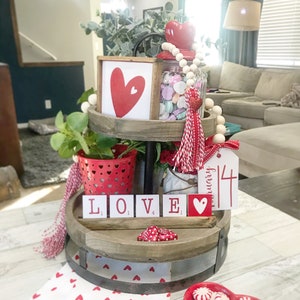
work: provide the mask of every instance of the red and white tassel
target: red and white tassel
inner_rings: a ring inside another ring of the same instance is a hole
[[[203,162],[205,150],[205,139],[203,130],[201,122],[201,117],[199,111],[203,101],[200,97],[197,89],[192,87],[186,91],[185,95],[187,107],[186,114],[186,121],[180,147],[176,154],[174,158],[175,162],[175,166],[183,173],[192,173],[199,170],[203,167]]]
[[[65,215],[66,205],[69,199],[78,191],[82,184],[82,181],[80,173],[79,164],[75,162],[71,167],[69,175],[66,184],[66,188],[63,200],[61,204],[58,212],[55,218],[54,222],[48,229],[44,231],[43,235],[43,239],[40,247],[36,248],[35,250],[43,254],[43,256],[49,259],[55,257],[62,251],[64,247],[67,230],[66,231]]]

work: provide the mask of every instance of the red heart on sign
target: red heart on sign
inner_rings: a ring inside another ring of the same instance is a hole
[[[110,82],[111,93],[114,110],[117,117],[124,117],[136,104],[139,100],[144,90],[145,86],[145,79],[141,76],[137,76],[133,78],[126,84],[125,83],[123,72],[120,68],[115,68],[112,72]]]
[[[195,32],[195,28],[193,24],[189,22],[186,22],[182,24],[176,21],[170,21],[166,24],[165,31],[165,35],[167,42],[171,43],[177,47],[177,48],[184,49],[191,49],[192,45],[194,41]]]

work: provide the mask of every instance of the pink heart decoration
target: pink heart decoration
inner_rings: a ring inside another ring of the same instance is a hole
[[[177,48],[184,49],[191,49],[192,45],[194,41],[195,32],[195,28],[193,24],[189,22],[186,22],[182,24],[176,21],[170,21],[166,24],[165,31],[165,35],[167,42],[171,43],[177,47]]]
[[[116,116],[122,118],[128,113],[129,113],[139,100],[144,90],[145,86],[145,79],[141,76],[137,76],[133,78],[126,84],[125,83],[123,72],[120,68],[115,68],[112,72],[110,82],[110,86],[113,105],[115,112]]]

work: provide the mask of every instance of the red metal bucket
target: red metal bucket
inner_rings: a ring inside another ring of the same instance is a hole
[[[78,152],[78,161],[80,168],[84,190],[85,195],[100,195],[127,194],[131,194],[133,189],[133,184],[135,169],[135,165],[137,150],[132,150],[121,158],[109,159],[94,159],[85,157],[83,151]],[[118,145],[115,148],[115,157],[125,151],[127,146],[123,145]]]

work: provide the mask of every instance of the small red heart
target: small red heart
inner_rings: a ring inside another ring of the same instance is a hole
[[[56,274],[56,278],[58,278],[62,276],[63,276],[63,274],[58,272]]]
[[[70,282],[71,283],[73,283],[77,281],[77,279],[72,279],[71,277]]]
[[[115,68],[112,72],[110,80],[110,87],[113,105],[115,112],[116,116],[122,118],[128,113],[129,113],[139,100],[144,90],[145,86],[145,79],[141,76],[137,76],[133,78],[126,84],[125,83],[123,72],[120,68]]]
[[[54,291],[58,288],[56,287],[54,287],[50,290],[53,291]]]
[[[106,263],[103,267],[103,269],[109,269],[109,265],[107,264]]]
[[[126,265],[123,270],[127,270],[131,271],[132,269],[130,265]]]
[[[111,278],[113,280],[114,280],[118,279],[117,275],[114,274]]]
[[[171,297],[171,293],[167,293],[166,297],[168,298]]]
[[[197,98],[193,97],[190,97],[189,102],[190,100],[190,106],[193,111],[197,111],[200,108],[202,104],[202,99],[198,97]]]
[[[194,41],[195,33],[195,28],[193,24],[189,22],[186,22],[182,24],[178,22],[173,20],[168,22],[165,27],[165,35],[167,42],[171,43],[177,47],[177,48],[184,49],[191,49],[192,45]]]
[[[133,281],[140,281],[140,277],[137,275],[136,274],[133,278]]]
[[[153,266],[148,270],[151,272],[155,272],[155,270]]]
[[[113,290],[113,294],[121,294],[121,291],[119,290]]]
[[[76,300],[83,300],[83,296],[82,295],[78,295],[75,299]]]
[[[110,298],[108,297],[103,300],[110,300]]]
[[[75,255],[75,260],[79,260],[80,256],[79,258],[79,255]]]
[[[162,277],[160,280],[160,283],[164,283],[165,281],[164,277],[163,279]]]
[[[40,297],[40,294],[35,293],[32,297],[34,299],[38,299],[36,298]]]
[[[102,289],[98,286],[97,286],[93,288],[93,291],[100,291]]]

